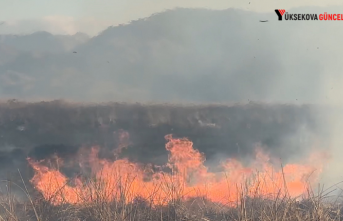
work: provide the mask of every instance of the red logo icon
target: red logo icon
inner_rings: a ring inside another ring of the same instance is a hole
[[[280,11],[281,17],[285,12],[285,10],[283,9],[278,9],[279,13]]]

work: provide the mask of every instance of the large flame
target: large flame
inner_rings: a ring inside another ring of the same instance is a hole
[[[306,193],[311,183],[317,181],[323,165],[319,164],[313,156],[301,165],[295,164],[288,164],[275,169],[268,156],[258,149],[256,153],[256,157],[249,167],[234,159],[229,159],[221,164],[222,172],[210,172],[204,164],[205,156],[193,147],[193,143],[187,139],[175,139],[170,135],[166,135],[167,142],[166,148],[169,153],[169,159],[167,164],[161,167],[145,166],[130,162],[126,158],[113,161],[98,158],[99,148],[94,146],[86,158],[82,155],[79,164],[81,168],[90,167],[90,179],[76,177],[71,180],[61,173],[58,166],[63,164],[63,160],[56,157],[57,167],[47,166],[46,161],[35,162],[31,159],[27,159],[36,173],[31,181],[37,190],[42,193],[45,199],[56,205],[65,203],[76,204],[99,201],[123,200],[128,203],[138,198],[144,199],[155,205],[164,205],[172,201],[189,199],[195,197],[205,197],[209,200],[227,205],[239,201],[241,196],[274,198],[285,196],[298,197]],[[316,166],[310,162],[315,162]]]

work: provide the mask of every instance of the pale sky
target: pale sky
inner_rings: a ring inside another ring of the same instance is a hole
[[[247,0],[154,0],[74,0],[24,0],[0,0],[0,21],[5,21],[5,24],[0,27],[0,34],[9,34],[7,33],[23,34],[29,32],[44,30],[54,33],[68,34],[72,34],[79,31],[88,33],[95,36],[98,32],[111,25],[116,25],[129,22],[128,21],[146,17],[152,14],[177,7],[197,7],[211,9],[218,9],[237,8],[247,10],[262,12],[272,12],[277,8],[288,9],[303,6],[322,6],[343,5],[342,0],[304,0],[300,1],[296,0],[281,1],[269,0],[261,0],[257,1]]]

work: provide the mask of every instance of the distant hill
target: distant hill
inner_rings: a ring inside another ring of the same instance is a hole
[[[74,35],[53,35],[47,32],[36,32],[29,35],[0,35],[0,45],[10,47],[20,51],[31,52],[59,53],[69,51],[79,45],[84,43],[88,41],[90,37],[87,35],[82,33],[78,33]]]
[[[153,15],[151,17],[134,21],[127,25],[110,27],[91,39],[82,34],[71,36],[56,36],[43,32],[18,37],[4,36],[0,47],[0,71],[0,96],[8,98],[33,99],[55,99],[64,98],[85,101],[147,101],[222,102],[251,101],[310,102],[325,101],[330,94],[330,87],[340,87],[336,79],[340,74],[340,65],[337,61],[343,56],[340,52],[343,45],[335,44],[342,36],[342,32],[337,32],[337,22],[279,22],[273,12],[264,14],[232,9],[217,11],[201,9],[176,9]],[[269,19],[268,23],[260,23],[259,19]]]

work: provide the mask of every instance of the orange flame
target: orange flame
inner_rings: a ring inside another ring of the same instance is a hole
[[[229,159],[221,166],[224,171],[219,173],[210,172],[204,164],[205,156],[193,147],[193,143],[187,139],[175,139],[170,135],[166,135],[167,142],[166,148],[169,153],[169,160],[165,166],[158,168],[150,166],[144,166],[130,162],[126,159],[120,159],[112,162],[108,160],[98,158],[99,147],[93,147],[86,161],[91,170],[92,179],[87,181],[78,177],[70,180],[57,169],[51,168],[44,165],[44,161],[38,162],[28,159],[29,164],[33,167],[35,174],[31,181],[37,190],[42,193],[43,197],[55,205],[66,203],[75,204],[80,204],[97,201],[104,201],[123,200],[127,203],[133,201],[138,197],[148,200],[154,205],[164,205],[174,200],[179,200],[197,197],[205,197],[210,200],[228,205],[239,200],[242,195],[252,197],[261,196],[271,198],[281,196],[297,197],[305,193],[310,184],[318,180],[322,167],[316,160],[316,167],[310,163],[301,165],[295,164],[288,164],[276,171],[270,162],[269,157],[259,150],[256,151],[256,159],[248,168],[236,159]],[[80,162],[80,166],[86,165]],[[62,164],[61,159],[58,164]]]

